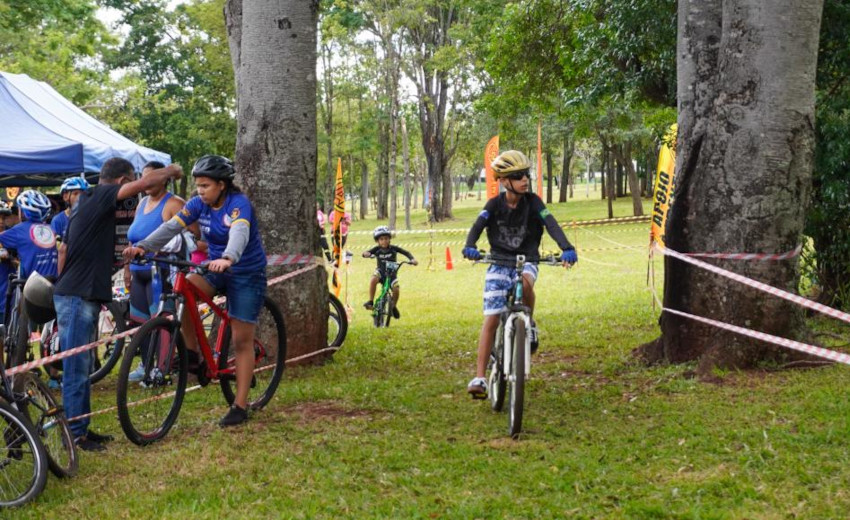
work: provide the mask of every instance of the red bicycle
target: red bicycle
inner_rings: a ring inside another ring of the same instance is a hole
[[[196,371],[200,385],[204,386],[212,380],[218,380],[226,401],[231,406],[235,398],[235,358],[230,339],[230,319],[224,303],[218,304],[187,280],[187,275],[193,271],[203,274],[205,267],[186,261],[157,258],[152,260],[178,268],[172,291],[163,294],[157,316],[143,324],[134,336],[122,360],[117,387],[117,406],[120,423],[127,438],[137,445],[146,445],[163,438],[176,421],[186,391],[189,367],[188,355],[181,332],[181,324],[187,315],[193,325],[201,355]],[[272,300],[266,297],[257,322],[254,341],[255,367],[248,400],[248,407],[255,410],[263,407],[274,395],[284,371],[286,355],[286,338],[283,318],[280,309]],[[130,382],[129,375],[137,366],[136,356],[140,357],[144,372],[143,381]],[[201,316],[197,305],[202,302],[211,310]],[[177,309],[172,313],[168,308]]]

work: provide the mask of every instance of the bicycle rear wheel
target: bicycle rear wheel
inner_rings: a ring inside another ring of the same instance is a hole
[[[514,333],[512,340],[512,360],[509,380],[510,384],[509,434],[516,439],[520,432],[522,427],[524,400],[525,370],[525,349],[526,335],[525,322],[520,319],[516,319]]]
[[[254,410],[259,409],[266,405],[275,393],[283,374],[286,357],[286,335],[282,313],[276,304],[266,295],[255,329],[254,348],[255,366],[247,401],[248,408]],[[234,403],[236,395],[235,364],[235,354],[232,343],[230,326],[228,323],[224,332],[226,336],[219,357],[219,370],[224,372],[220,378],[220,385],[224,396],[229,406]]]
[[[147,445],[164,437],[177,419],[186,389],[188,359],[182,336],[175,322],[164,315],[148,321],[137,331],[129,345],[122,361],[118,377],[117,396],[118,417],[123,430],[129,440],[138,445]],[[134,370],[136,355],[140,355],[144,369],[144,379],[138,383],[129,381],[130,373]]]
[[[47,456],[44,448],[29,422],[16,410],[4,401],[0,401],[0,430],[2,430],[2,445],[0,445],[0,508],[20,506],[32,500],[43,491],[47,477]]]
[[[74,440],[64,413],[64,409],[59,405],[47,385],[33,373],[26,373],[16,377],[14,383],[15,394],[24,394],[27,398],[19,402],[19,409],[27,418],[34,427],[35,431],[45,448],[49,468],[57,477],[64,478],[70,477],[76,474],[78,467],[78,460]]]
[[[89,377],[91,383],[96,383],[112,371],[120,358],[124,347],[126,337],[115,341],[110,341],[90,351],[93,357],[91,366],[92,370]],[[98,321],[97,334],[97,340],[128,330],[127,321],[126,302],[118,302],[114,301],[102,306]]]
[[[348,319],[346,311],[340,300],[333,294],[329,293],[328,338],[328,347],[341,347],[347,333],[348,323]]]

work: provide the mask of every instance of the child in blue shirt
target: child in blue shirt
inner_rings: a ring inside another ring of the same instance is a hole
[[[20,277],[25,279],[29,277],[32,272],[37,272],[44,277],[53,278],[57,277],[58,259],[58,254],[56,246],[56,237],[50,226],[45,223],[50,213],[51,205],[45,194],[32,190],[26,190],[18,196],[16,201],[23,221],[10,229],[0,234],[0,248],[17,250],[20,263]],[[8,256],[8,251],[0,251],[0,260]]]

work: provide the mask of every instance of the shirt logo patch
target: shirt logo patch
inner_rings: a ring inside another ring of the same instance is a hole
[[[184,207],[179,213],[187,217],[190,216],[190,211],[187,209],[189,208]]]
[[[38,247],[47,249],[50,248],[55,247],[56,242],[56,238],[53,232],[49,226],[42,224],[35,224],[30,229],[30,238]]]
[[[230,216],[232,221],[233,221],[237,220],[240,214],[240,209],[238,208],[234,208],[231,213]]]

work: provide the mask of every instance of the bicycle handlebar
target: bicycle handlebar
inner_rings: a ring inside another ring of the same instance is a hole
[[[517,263],[517,257],[510,255],[496,255],[492,254],[486,254],[479,260],[477,260],[473,263],[491,264],[511,267],[515,267]],[[561,266],[562,262],[554,255],[549,255],[540,258],[536,261],[530,261],[526,260],[525,263],[550,266]]]

